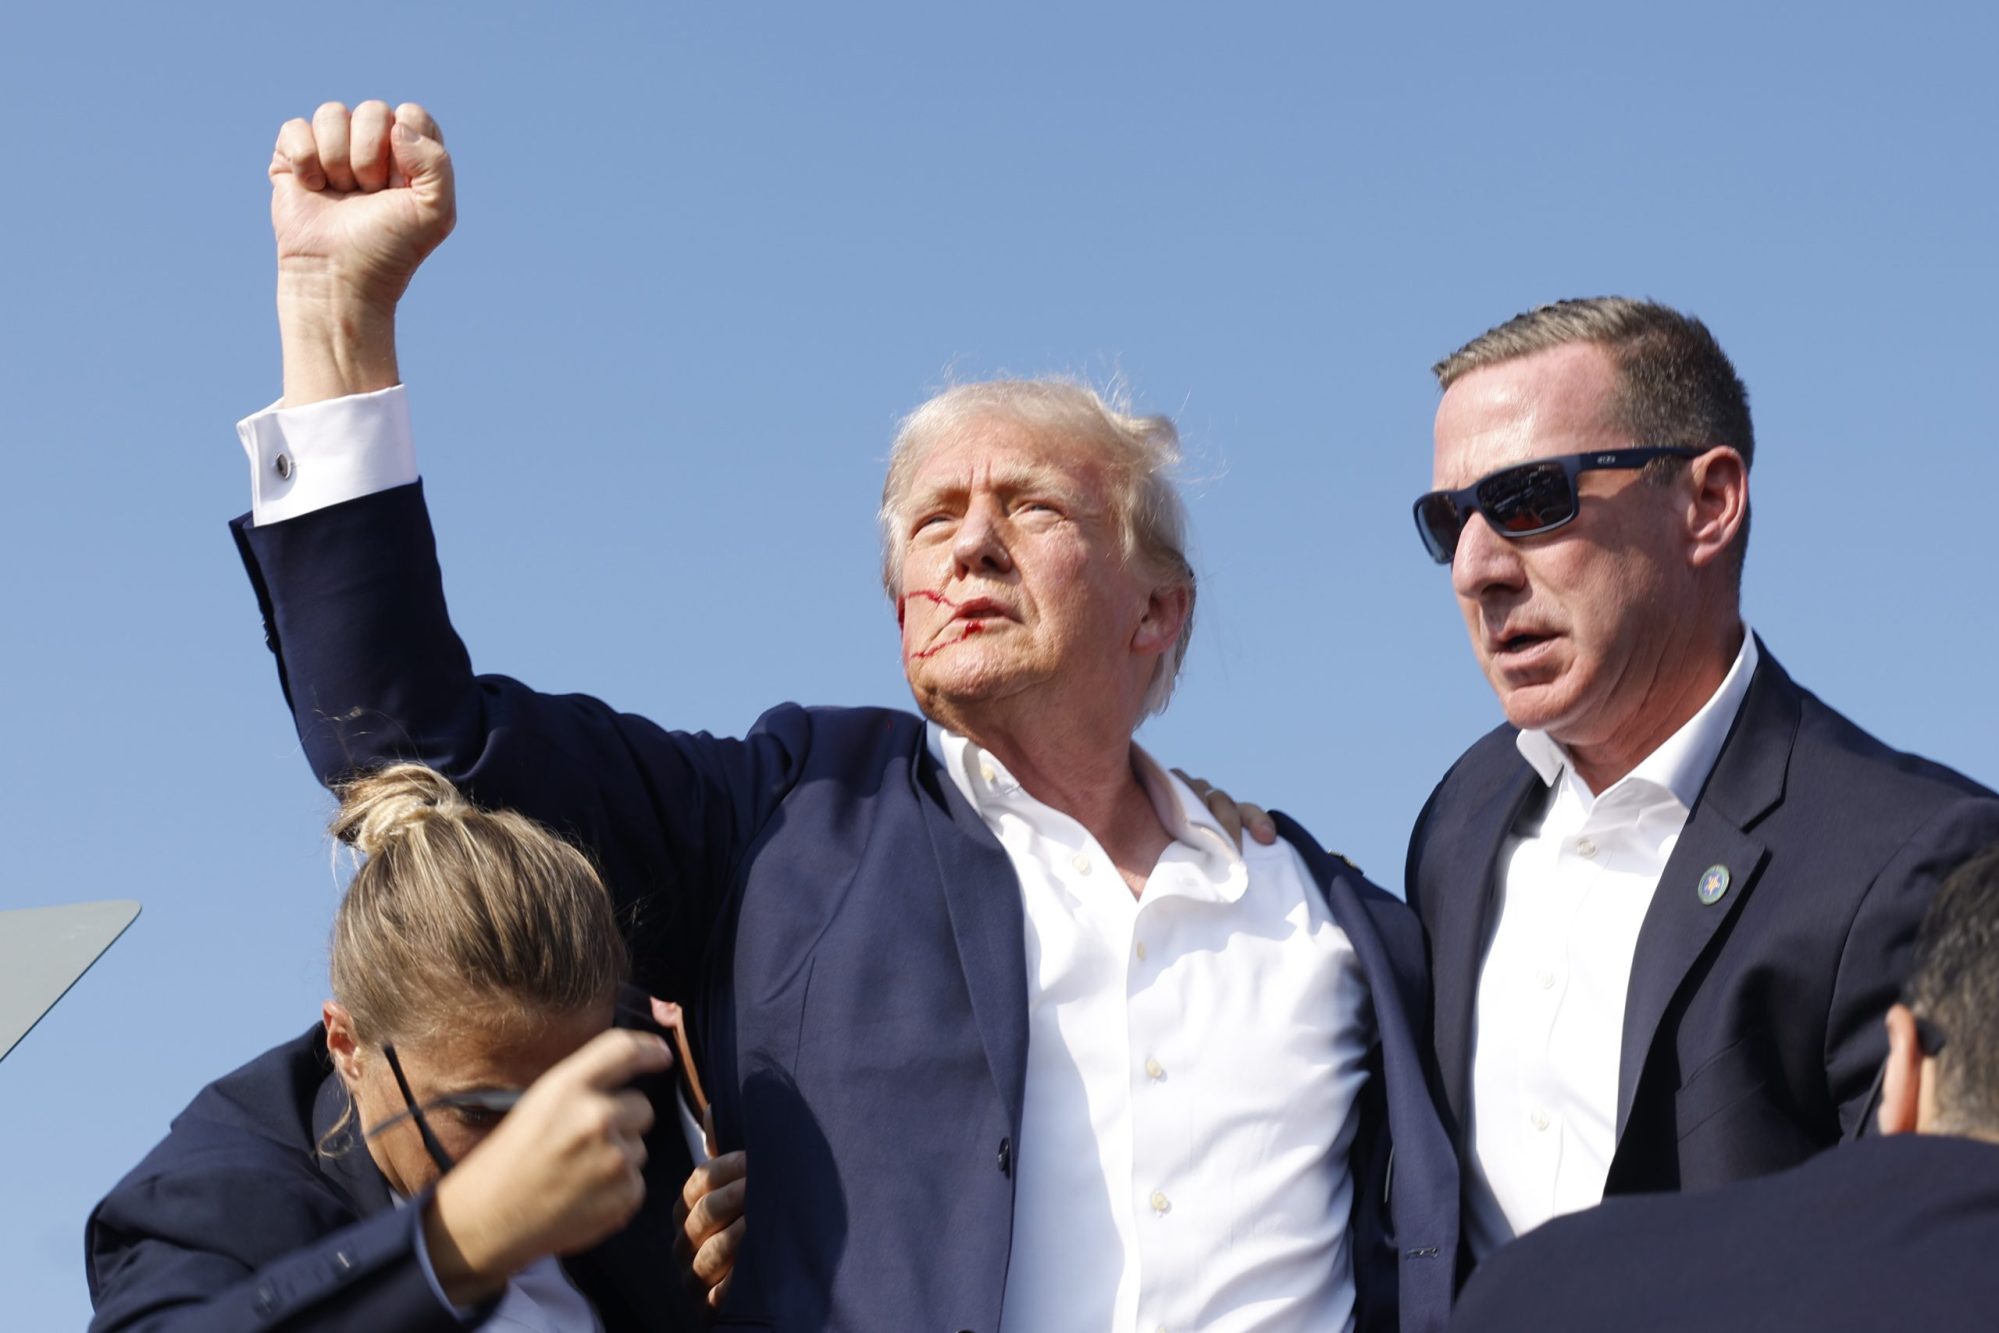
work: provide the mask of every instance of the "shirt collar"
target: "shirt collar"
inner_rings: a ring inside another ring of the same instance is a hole
[[[1690,809],[1711,772],[1742,703],[1759,660],[1754,634],[1745,624],[1742,645],[1726,677],[1708,701],[1670,737],[1645,757],[1616,787],[1626,782],[1646,783],[1670,792],[1683,806]],[[1516,736],[1516,747],[1546,785],[1553,786],[1570,766],[1565,749],[1544,731],[1523,730]]]
[[[1230,902],[1240,897],[1247,887],[1247,865],[1237,845],[1191,789],[1170,774],[1137,743],[1132,744],[1133,767],[1166,831],[1175,840],[1160,860],[1191,860],[1218,897]],[[973,741],[930,720],[926,722],[926,747],[982,820],[992,826],[1004,808],[1024,803],[1038,809],[1051,809],[1026,792],[999,759]]]

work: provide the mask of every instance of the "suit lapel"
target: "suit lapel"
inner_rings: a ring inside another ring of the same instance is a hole
[[[1797,689],[1759,642],[1760,660],[1738,717],[1655,889],[1637,941],[1622,1030],[1617,1125],[1620,1140],[1628,1123],[1638,1086],[1664,1016],[1691,968],[1753,889],[1768,860],[1770,850],[1749,831],[1781,799],[1801,714]],[[1718,901],[1703,904],[1696,890],[1711,866],[1727,871],[1727,889]]]
[[[919,751],[913,775],[915,794],[941,882],[977,1028],[1016,1141],[1020,1132],[1027,1058],[1027,1005],[1024,954],[1024,920],[1018,879],[1003,848],[947,775],[942,772],[925,747]]]
[[[1444,868],[1441,874],[1464,873],[1470,877],[1459,891],[1445,890],[1426,914],[1431,936],[1431,973],[1436,986],[1435,1045],[1447,1103],[1457,1132],[1462,1135],[1468,1104],[1475,1006],[1483,955],[1496,903],[1500,853],[1530,800],[1547,789],[1523,758],[1468,819],[1436,831],[1434,849],[1424,854],[1425,863]]]
[[[1388,1237],[1400,1254],[1395,1270],[1403,1329],[1439,1328],[1447,1317],[1452,1287],[1451,1266],[1457,1253],[1460,1187],[1455,1154],[1436,1112],[1420,1042],[1428,1020],[1428,990],[1420,925],[1406,906],[1371,886],[1363,893],[1358,876],[1326,854],[1302,827],[1280,812],[1274,813],[1280,834],[1301,854],[1337,925],[1345,932],[1366,977],[1382,1062],[1382,1080],[1391,1149],[1384,1183],[1389,1192]]]

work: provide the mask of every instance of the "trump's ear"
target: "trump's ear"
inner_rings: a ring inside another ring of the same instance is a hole
[[[1191,586],[1182,583],[1154,587],[1149,595],[1144,614],[1133,636],[1132,647],[1134,652],[1147,655],[1173,651],[1192,612],[1194,592]]]
[[[1893,1005],[1885,1019],[1889,1042],[1889,1052],[1883,1074],[1881,1102],[1877,1119],[1878,1128],[1883,1135],[1914,1133],[1918,1128],[1924,1056],[1921,1050],[1913,1014],[1904,1004]]]

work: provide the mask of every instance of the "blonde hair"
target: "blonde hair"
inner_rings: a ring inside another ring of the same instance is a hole
[[[330,833],[364,855],[335,916],[331,943],[331,984],[335,997],[351,1015],[358,1038],[376,1043],[426,1037],[470,1010],[528,1022],[612,1002],[629,965],[608,892],[581,851],[517,812],[484,810],[465,799],[447,778],[422,765],[402,762],[344,785]]]
[[[1119,531],[1123,556],[1153,578],[1188,589],[1190,607],[1171,655],[1163,658],[1145,696],[1142,717],[1157,714],[1167,706],[1192,637],[1197,579],[1187,554],[1188,520],[1172,473],[1180,461],[1178,434],[1170,417],[1134,414],[1118,394],[1109,399],[1088,385],[1057,378],[976,382],[955,386],[930,398],[903,419],[892,447],[880,510],[884,586],[892,601],[901,595],[901,541],[905,527],[902,509],[924,455],[977,420],[998,418],[1072,443],[1107,468],[1113,517]]]

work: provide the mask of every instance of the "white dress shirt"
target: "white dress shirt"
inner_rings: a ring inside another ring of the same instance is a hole
[[[1350,1147],[1374,1029],[1363,972],[1297,851],[1286,842],[1239,851],[1190,792],[1135,748],[1136,766],[1173,841],[1137,899],[1082,825],[1031,798],[989,754],[932,724],[931,750],[1007,852],[1022,886],[1029,1026],[1023,1129],[1015,1151],[1016,1206],[1001,1333],[1134,1333],[1198,1329],[1221,1333],[1328,1333],[1353,1326]],[[295,409],[267,408],[237,426],[252,472],[253,522],[274,522],[417,480],[406,393],[401,386]]]
[[[1468,1236],[1477,1257],[1551,1218],[1600,1203],[1614,1150],[1623,1021],[1635,946],[1656,886],[1740,708],[1758,659],[1753,635],[1745,629],[1742,649],[1718,690],[1695,715],[1627,775],[1596,795],[1577,777],[1562,747],[1543,732],[1520,732],[1517,747],[1552,791],[1538,828],[1511,836],[1501,853],[1497,919],[1480,974],[1473,1034]]]
[[[1173,840],[1137,898],[1084,827],[1027,794],[990,753],[932,723],[930,748],[1006,851],[1022,885],[1030,1040],[1002,1333],[1147,1333],[1157,1330],[1322,1332],[1352,1327],[1349,1153],[1373,1029],[1364,974],[1297,852],[1287,843],[1238,849],[1194,795],[1134,746],[1135,768]]]

